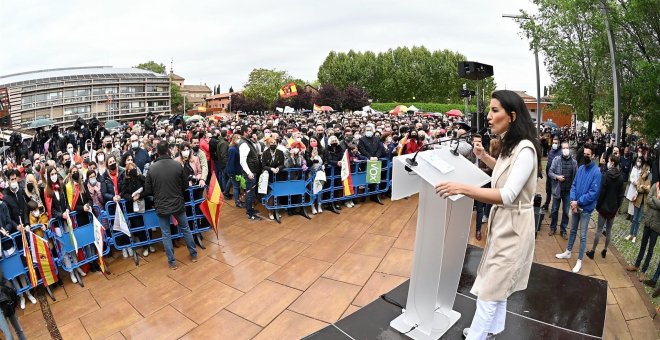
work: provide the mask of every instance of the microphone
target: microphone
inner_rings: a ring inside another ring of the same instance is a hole
[[[471,137],[474,133],[470,132],[458,137],[447,140],[438,141],[430,143],[423,145],[421,149],[418,150],[412,158],[406,159],[407,165],[414,167],[418,165],[416,158],[419,152],[430,146],[444,143],[448,142],[457,141]],[[450,152],[456,156],[460,155],[457,150],[458,148],[458,142],[455,149]],[[483,135],[488,129],[488,127],[484,127],[484,128],[478,131],[478,134]],[[406,170],[410,171],[410,168],[407,167]]]

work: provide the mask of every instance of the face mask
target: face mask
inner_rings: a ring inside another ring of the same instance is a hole
[[[291,138],[292,137],[292,133],[287,133],[286,136],[287,138]]]
[[[72,148],[67,148],[67,152],[70,154],[73,154],[74,149]]]
[[[298,148],[295,148],[291,149],[291,150],[294,155],[299,153],[299,149]]]
[[[11,182],[10,183],[10,188],[12,191],[16,191],[18,188],[18,183],[15,181]]]
[[[68,160],[64,162],[64,164],[67,169],[70,168],[71,164],[71,162],[72,161]]]
[[[269,148],[270,150],[275,151],[277,147],[277,145],[270,145]]]
[[[108,165],[108,168],[113,171],[117,169],[117,164],[115,163]]]
[[[37,217],[41,216],[40,215],[40,211],[39,210],[35,210],[31,212],[32,216]]]
[[[27,183],[26,188],[27,186],[28,191],[33,191],[34,189],[34,184],[32,183]]]
[[[570,150],[568,149],[562,149],[562,154],[564,157],[568,157],[570,154]]]
[[[347,141],[349,141],[349,142],[353,140],[353,136],[352,135],[348,135],[343,138]]]
[[[310,146],[313,147],[317,147],[318,145],[319,144],[315,141],[311,142],[310,141]]]
[[[137,174],[137,169],[132,169],[129,171],[129,175],[132,177],[137,177],[138,173]]]
[[[52,175],[51,174],[50,179],[52,183],[57,183],[58,179],[58,176],[56,175]]]
[[[641,162],[637,162],[636,165],[636,166],[641,168],[642,164]]]
[[[552,149],[555,150],[558,148],[558,144],[557,143],[553,143],[552,145]]]
[[[98,183],[97,182],[96,178],[91,178],[90,180],[89,178],[89,183],[93,186],[94,186]]]
[[[197,153],[199,150],[199,146],[193,146],[192,148],[195,153]]]
[[[184,158],[188,158],[190,154],[190,150],[184,150],[183,152],[182,150],[182,155]]]
[[[136,141],[135,141],[131,143],[131,145],[133,149],[137,149],[139,147],[139,143]]]
[[[366,137],[370,138],[374,135],[373,131],[366,131],[365,134]]]
[[[40,165],[36,165],[38,166],[35,166],[35,169],[38,173],[41,169],[41,166]]]
[[[607,167],[608,169],[612,169],[614,167],[612,163],[608,163]]]
[[[98,162],[100,163],[104,162],[104,156],[100,155],[101,156],[97,157]]]
[[[588,158],[586,158],[584,162],[586,166],[589,166],[591,164],[592,160],[589,156]]]

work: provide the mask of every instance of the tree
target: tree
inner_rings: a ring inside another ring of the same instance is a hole
[[[142,63],[134,67],[136,68],[151,71],[158,74],[165,74],[166,72],[166,68],[164,64],[160,63],[161,64],[154,62],[156,61],[147,61],[149,62]]]
[[[333,84],[324,84],[319,88],[319,92],[316,104],[326,106],[330,106],[336,110],[340,110],[342,106],[342,102],[343,100],[341,91]]]
[[[281,71],[274,69],[253,69],[250,74],[247,83],[245,84],[243,93],[247,98],[255,100],[259,98],[263,99],[266,102],[271,102],[277,98],[279,89],[292,79],[286,71]]]
[[[170,85],[171,93],[170,102],[171,100],[171,112],[174,113],[180,112],[183,110],[182,107],[184,100],[184,98],[180,91],[180,87],[175,83],[172,82]]]
[[[365,106],[369,105],[368,97],[366,91],[359,87],[355,85],[350,85],[344,90],[343,97],[343,101],[342,108],[348,110],[354,111],[361,110]]]

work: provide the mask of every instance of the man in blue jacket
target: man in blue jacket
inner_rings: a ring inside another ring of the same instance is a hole
[[[582,259],[585,252],[587,239],[587,232],[591,214],[595,208],[598,199],[601,186],[601,173],[597,164],[593,161],[594,153],[594,147],[590,145],[584,145],[584,165],[580,166],[571,187],[570,196],[572,216],[571,219],[572,225],[569,239],[566,251],[560,254],[555,254],[558,259],[567,259],[571,257],[571,253],[577,234],[577,229],[581,224],[580,245],[578,259],[572,272],[576,273],[580,271],[582,264]]]

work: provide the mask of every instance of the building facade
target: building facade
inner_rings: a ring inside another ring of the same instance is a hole
[[[147,113],[161,114],[170,112],[170,79],[167,75],[134,68],[115,68],[107,66],[99,67],[78,67],[44,70],[0,76],[0,88],[6,88],[8,92],[12,127],[16,129],[24,129],[33,121],[39,119],[52,119],[59,127],[70,127],[77,118],[90,119],[96,117],[102,122],[109,120],[126,121],[144,119]]]
[[[234,92],[229,92],[227,93],[222,93],[210,96],[206,98],[206,107],[209,108],[221,109],[221,110],[226,112],[230,112],[230,106],[231,96]]]
[[[206,84],[196,85],[185,85],[185,78],[182,77],[176,74],[171,71],[169,77],[172,82],[176,84],[180,87],[180,93],[184,96],[187,103],[192,104],[193,108],[197,107],[204,106],[207,98],[211,96],[213,92]]]

